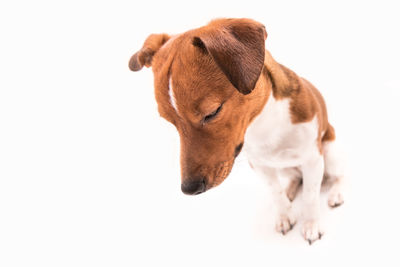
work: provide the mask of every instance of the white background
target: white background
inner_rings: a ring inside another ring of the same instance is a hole
[[[203,1],[132,1],[1,1],[0,9],[0,266],[320,266],[366,265],[399,266],[399,169],[400,59],[399,8],[396,1]],[[322,194],[321,203],[326,235],[310,247],[300,236],[298,225],[284,238],[274,231],[273,205],[266,182],[253,174],[243,154],[239,157],[229,178],[219,187],[196,197],[185,196],[180,192],[179,141],[175,128],[158,116],[154,94],[152,73],[149,68],[135,74],[128,70],[128,60],[150,33],[179,33],[205,24],[215,17],[249,17],[262,22],[269,33],[266,45],[276,60],[313,82],[320,90],[327,101],[330,119],[344,148],[348,164],[346,199],[343,207],[333,210],[327,209],[326,194]]]

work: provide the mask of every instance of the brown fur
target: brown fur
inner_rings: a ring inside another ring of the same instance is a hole
[[[269,75],[268,75],[272,82],[273,86],[272,85],[273,94],[276,99],[291,98],[290,105],[291,118],[293,123],[301,123],[310,121],[317,115],[319,127],[319,134],[317,142],[319,148],[322,154],[322,142],[327,141],[331,141],[335,139],[334,128],[329,124],[325,102],[319,91],[307,80],[298,76],[292,71],[286,67],[276,62],[269,53],[266,53],[266,60],[265,60]]]
[[[220,184],[227,176],[232,168],[235,157],[235,148],[243,142],[246,129],[250,123],[262,110],[271,92],[276,99],[291,98],[290,107],[293,123],[308,122],[317,114],[320,127],[320,134],[317,141],[320,148],[323,141],[335,139],[333,129],[328,123],[324,101],[318,91],[307,81],[297,76],[294,72],[275,62],[264,46],[266,35],[264,26],[257,22],[247,19],[220,19],[212,22],[206,26],[173,37],[163,34],[149,36],[142,49],[133,56],[129,64],[131,70],[138,70],[145,66],[153,66],[155,93],[160,115],[175,125],[180,135],[181,143],[181,160],[182,182],[205,178],[208,189]],[[169,91],[169,82],[170,78],[178,108],[178,112],[171,106]],[[222,104],[222,108],[218,115],[210,122],[204,123],[204,117],[217,109]]]

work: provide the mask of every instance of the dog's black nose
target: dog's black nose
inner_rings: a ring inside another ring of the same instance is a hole
[[[206,191],[206,188],[205,179],[195,179],[197,180],[187,181],[183,182],[181,185],[181,189],[183,193],[190,195],[196,195],[202,193]]]

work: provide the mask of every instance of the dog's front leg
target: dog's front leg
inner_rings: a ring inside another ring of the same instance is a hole
[[[278,175],[278,171],[277,169],[264,166],[254,166],[254,170],[261,176],[266,178],[270,186],[271,191],[273,199],[276,204],[277,208],[277,212],[276,223],[275,227],[278,232],[284,235],[293,228],[296,221],[293,214],[291,207],[291,203],[286,194],[285,189],[281,186]]]
[[[302,234],[306,241],[311,245],[315,240],[320,239],[323,233],[320,229],[319,216],[320,218],[320,200],[319,202],[321,185],[323,177],[324,169],[324,163],[323,156],[318,153],[312,157],[306,163],[301,166],[303,177],[303,196],[304,206],[303,215],[305,220],[304,221],[302,229]]]

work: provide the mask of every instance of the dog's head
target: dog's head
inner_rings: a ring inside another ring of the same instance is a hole
[[[181,163],[182,191],[187,194],[198,194],[218,185],[227,177],[230,172],[236,157],[242,149],[245,131],[252,120],[261,110],[266,100],[266,90],[262,89],[267,81],[261,77],[266,74],[262,71],[264,63],[266,31],[263,25],[250,19],[218,19],[203,27],[172,37],[166,34],[152,34],[146,40],[141,50],[132,56],[129,66],[132,71],[138,71],[144,66],[153,68],[155,93],[160,115],[167,120],[175,125],[179,133],[181,142]]]

